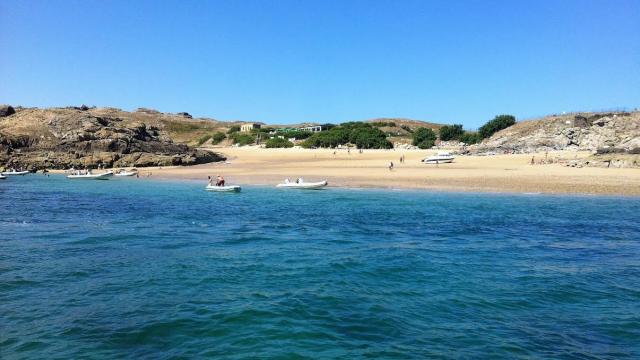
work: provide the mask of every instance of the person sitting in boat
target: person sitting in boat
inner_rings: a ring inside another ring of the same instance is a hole
[[[213,185],[213,181],[211,177],[212,176],[208,176],[208,186],[212,186]]]
[[[225,182],[224,178],[220,175],[218,175],[217,178],[216,186],[224,186]]]
[[[289,184],[290,183],[290,179],[288,178],[287,177],[284,181],[285,184]]]

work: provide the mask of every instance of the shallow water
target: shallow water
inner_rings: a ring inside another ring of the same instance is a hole
[[[407,191],[345,190],[299,191],[246,186],[240,194],[206,193],[202,184],[126,179],[103,181],[69,181],[60,176],[32,175],[0,182],[0,339],[0,359],[65,358],[170,358],[174,357],[267,358],[420,358],[431,357],[480,358],[640,358],[640,198],[438,193]]]

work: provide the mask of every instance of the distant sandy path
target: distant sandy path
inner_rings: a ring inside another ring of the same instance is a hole
[[[339,150],[319,149],[264,149],[253,147],[219,148],[213,150],[224,154],[229,158],[227,163],[221,163],[184,167],[141,169],[142,176],[151,170],[153,178],[199,179],[205,183],[207,176],[223,175],[229,184],[275,185],[284,179],[302,177],[307,181],[329,180],[330,186],[353,187],[400,188],[460,191],[605,194],[626,195],[640,195],[640,169],[590,168],[572,168],[559,164],[529,165],[532,155],[458,156],[453,164],[425,165],[419,160],[436,152],[431,150],[366,150],[361,154],[355,149],[349,155],[346,150]],[[588,153],[564,152],[551,152],[548,157],[570,159],[585,157]],[[389,171],[388,165],[391,160],[395,163],[394,171]],[[544,154],[535,154],[536,160],[544,159]],[[405,154],[405,163],[400,163],[399,158]]]

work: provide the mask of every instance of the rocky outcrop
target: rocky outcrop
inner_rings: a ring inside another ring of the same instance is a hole
[[[640,147],[640,112],[620,112],[616,113],[582,113],[578,114],[546,117],[541,119],[521,122],[514,125],[495,134],[477,147],[479,151],[503,151],[523,153],[553,150],[584,150],[595,151],[599,149],[618,148],[627,151]]]
[[[188,121],[182,116],[168,117],[163,114],[146,114],[142,117],[114,109],[94,109],[83,106],[79,108],[49,109],[21,109],[13,114],[0,118],[0,164],[9,167],[22,167],[32,169],[50,168],[59,169],[74,167],[94,167],[101,165],[109,167],[130,166],[142,167],[149,166],[191,165],[224,160],[221,155],[212,152],[193,149],[186,144],[174,142],[167,122],[174,126],[176,121]]]
[[[15,109],[12,106],[8,105],[0,105],[0,117],[3,117],[11,115],[15,113]]]

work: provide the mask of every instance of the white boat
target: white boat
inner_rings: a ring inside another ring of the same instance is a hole
[[[306,182],[302,179],[298,179],[298,181],[294,182],[289,181],[289,179],[285,179],[284,183],[276,185],[276,187],[281,188],[305,189],[320,189],[327,186],[328,182],[325,180],[318,182]]]
[[[2,172],[1,175],[8,176],[21,176],[31,173],[28,171],[9,171],[7,172]]]
[[[7,177],[0,174],[0,180],[5,180],[6,178]]]
[[[238,185],[220,186],[211,185],[207,185],[204,189],[208,191],[219,192],[240,192],[242,188]]]
[[[434,155],[426,158],[422,160],[423,163],[428,164],[429,164],[452,163],[455,158],[455,157],[448,152],[440,152],[436,155]]]
[[[113,172],[110,171],[108,172],[97,174],[80,174],[68,175],[67,177],[68,179],[87,180],[107,180],[114,175]]]
[[[134,171],[128,171],[124,170],[126,171],[120,171],[120,172],[115,174],[116,177],[123,177],[134,176],[138,173]]]

